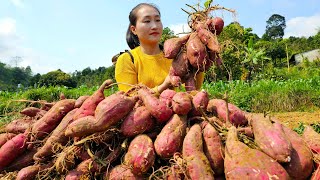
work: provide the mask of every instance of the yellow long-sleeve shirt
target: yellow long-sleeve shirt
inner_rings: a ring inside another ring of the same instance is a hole
[[[134,58],[134,64],[131,58],[128,53],[124,53],[119,56],[116,63],[115,72],[115,78],[118,83],[126,83],[124,84],[118,84],[119,90],[127,92],[131,87],[131,86],[125,84],[137,85],[135,84],[143,84],[150,88],[153,88],[163,83],[165,79],[169,72],[170,67],[172,62],[172,59],[165,58],[163,52],[155,55],[148,55],[142,52],[140,46],[139,46],[134,49],[130,51]],[[204,77],[204,73],[202,72],[197,74],[196,81],[196,88],[199,89],[201,88]]]

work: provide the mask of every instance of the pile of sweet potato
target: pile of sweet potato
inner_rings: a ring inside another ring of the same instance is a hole
[[[200,179],[305,179],[312,178],[319,179],[319,160],[320,134],[316,133],[310,126],[306,127],[302,137],[282,124],[272,117],[248,113],[222,99],[211,98],[206,91],[178,92],[167,89],[157,96],[148,87],[138,86],[126,93],[120,92],[104,97],[104,90],[113,82],[107,79],[94,94],[76,99],[63,99],[56,102],[46,111],[31,107],[24,109],[20,119],[15,120],[1,129],[6,132],[0,134],[0,177],[13,176],[17,179],[38,179],[42,178],[71,179]]]

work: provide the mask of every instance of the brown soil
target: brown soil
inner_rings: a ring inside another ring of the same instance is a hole
[[[320,123],[320,110],[316,110],[318,111],[310,112],[293,112],[277,113],[269,114],[272,116],[276,118],[280,121],[285,125],[291,128],[295,128],[299,126],[299,122],[301,122],[304,124],[309,124],[307,125],[318,123]]]

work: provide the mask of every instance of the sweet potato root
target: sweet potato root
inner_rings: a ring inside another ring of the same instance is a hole
[[[218,17],[212,17],[214,18],[209,18],[206,22],[206,24],[211,32],[216,35],[218,35],[222,32],[224,25],[224,20],[222,18]]]
[[[112,80],[108,79],[109,80],[104,81],[102,85],[100,86],[98,90],[93,93],[95,94],[93,94],[84,101],[81,106],[75,114],[74,116],[74,120],[76,120],[82,117],[89,116],[94,116],[95,110],[98,104],[105,98],[104,93],[104,89],[111,84],[112,84]]]
[[[199,28],[198,30],[197,28],[197,34],[202,43],[207,47],[210,51],[218,53],[220,52],[220,45],[219,45],[217,37],[210,31],[207,29],[203,28]]]
[[[240,176],[242,180],[243,179],[270,179],[272,176],[276,179],[290,179],[290,178],[285,169],[277,162],[267,155],[260,151],[255,149],[250,148],[238,140],[236,127],[232,126],[229,130],[226,142],[225,156],[225,160],[224,162],[226,179],[239,179]]]
[[[285,133],[292,145],[292,149],[290,157],[291,157],[291,161],[290,162],[283,165],[283,166],[286,170],[292,179],[302,179],[300,180],[306,179],[311,175],[313,168],[313,158],[312,154],[310,150],[301,136],[300,136],[295,132],[287,127],[283,126],[282,126]]]
[[[76,137],[80,137],[107,130],[111,126],[118,122],[128,114],[133,108],[135,104],[138,99],[136,96],[132,97],[128,97],[123,94],[114,94],[109,96],[99,103],[95,111],[95,117],[89,116],[83,117],[69,124],[65,132],[66,136]]]
[[[59,144],[62,146],[63,146],[68,142],[69,138],[65,136],[65,130],[69,123],[73,121],[73,117],[78,108],[76,108],[69,112],[61,121],[59,125],[55,128],[50,136],[46,141],[44,145],[40,148],[34,156],[34,160],[37,161],[42,161],[46,159],[46,157],[47,157],[53,154],[53,147],[58,144]]]
[[[37,176],[39,172],[45,169],[50,167],[53,164],[51,163],[47,164],[38,164],[26,167],[20,170],[17,175],[16,180],[32,180],[36,179]]]
[[[180,115],[174,114],[164,127],[162,129],[160,133],[157,137],[154,143],[155,150],[158,155],[163,158],[168,158],[172,157],[175,153],[180,151],[186,132],[187,123],[186,116],[182,116]]]
[[[192,104],[191,97],[187,92],[177,92],[174,96],[172,100],[172,108],[175,113],[181,115],[187,115],[192,108]]]
[[[205,61],[207,54],[206,50],[206,46],[202,43],[197,34],[198,33],[191,33],[190,37],[187,43],[187,57],[189,61],[189,62],[194,68],[198,69],[203,66],[205,65]]]
[[[276,123],[272,124],[268,117],[263,117],[263,115],[252,115],[250,121],[253,131],[255,139],[255,141],[262,151],[279,162],[290,162],[291,158],[290,156],[291,154],[292,146],[290,142],[285,134],[281,125],[282,124]]]
[[[139,97],[143,102],[147,109],[151,112],[152,116],[156,118],[160,123],[167,122],[172,115],[173,113],[173,111],[168,107],[167,106],[165,102],[161,101],[153,94],[146,88],[142,88],[138,90],[138,95]]]
[[[216,129],[209,123],[205,121],[204,120],[201,124],[202,129],[203,133],[204,145],[203,144],[204,152],[210,163],[210,165],[215,174],[215,176],[218,175],[222,175],[224,172],[224,148],[222,144],[222,141]]]
[[[176,93],[176,91],[169,89],[164,90],[161,94],[160,93],[159,100],[165,102],[165,104],[169,107],[173,106],[172,105],[172,99],[173,97]]]
[[[34,120],[30,118],[24,118],[22,119],[17,119],[12,121],[8,124],[5,126],[4,131],[9,132],[7,133],[12,133],[16,134],[23,133],[30,127],[32,126],[35,121],[36,120]]]
[[[192,116],[200,116],[201,114],[199,110],[201,109],[204,113],[207,109],[208,104],[209,100],[209,96],[208,93],[204,90],[197,92],[193,98],[192,99],[192,110],[191,112]]]
[[[183,158],[186,162],[188,176],[192,179],[214,179],[214,173],[211,168],[209,160],[208,160],[203,151],[203,141],[201,128],[199,124],[194,124],[186,135],[183,142]]]
[[[136,175],[141,175],[148,171],[153,165],[156,157],[153,143],[151,139],[146,135],[142,134],[137,136],[131,141],[127,152],[125,155],[124,160],[124,164],[132,168],[132,172]]]
[[[20,111],[20,113],[26,116],[33,117],[38,116],[36,115],[40,115],[43,116],[47,111],[34,107],[28,107]]]
[[[144,106],[141,106],[133,110],[128,114],[124,120],[121,125],[121,131],[124,136],[128,137],[132,137],[136,135],[141,134],[148,130],[151,130],[153,127],[155,123],[155,120],[153,119],[151,114],[149,110]]]
[[[17,158],[19,156],[25,152],[26,148],[27,137],[26,135],[21,133],[17,135],[5,143],[0,149],[0,171],[1,171]]]
[[[80,108],[84,102],[84,101],[90,97],[89,95],[83,95],[85,96],[81,96],[78,98],[77,99],[75,103],[75,107],[74,105],[75,108]]]
[[[176,58],[177,54],[179,53],[182,46],[188,41],[190,34],[189,34],[182,37],[173,38],[169,39],[164,42],[164,56],[167,58],[172,59]]]
[[[40,119],[33,124],[32,129],[32,135],[33,133],[35,139],[42,138],[46,136],[53,131],[60,122],[65,115],[70,111],[74,109],[74,105],[75,101],[74,99],[65,99],[59,101]]]
[[[307,125],[304,126],[304,131],[302,135],[302,136],[304,140],[307,144],[310,149],[315,153],[320,154],[320,134],[315,131],[311,126]]]
[[[15,136],[17,135],[13,133],[1,133],[0,136],[0,147],[1,149],[2,145],[4,145],[7,141],[11,139]]]
[[[105,173],[104,178],[104,179],[113,180],[143,180],[143,178],[132,173],[131,168],[125,165],[118,165],[115,167],[108,173],[108,171]]]
[[[11,171],[20,170],[25,167],[32,165],[34,162],[33,157],[34,155],[37,151],[37,149],[31,149],[33,150],[28,150],[23,153],[23,154],[18,157],[5,168],[6,171]]]

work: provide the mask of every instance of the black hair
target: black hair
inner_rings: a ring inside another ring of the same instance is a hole
[[[144,6],[148,6],[153,8],[157,10],[160,16],[160,12],[159,10],[155,5],[147,3],[140,3],[131,10],[129,16],[129,24],[126,35],[126,39],[127,43],[130,48],[130,49],[134,49],[136,47],[140,45],[139,39],[138,39],[137,35],[133,34],[130,28],[132,26],[130,25],[136,26],[137,18],[137,12],[140,8]]]

